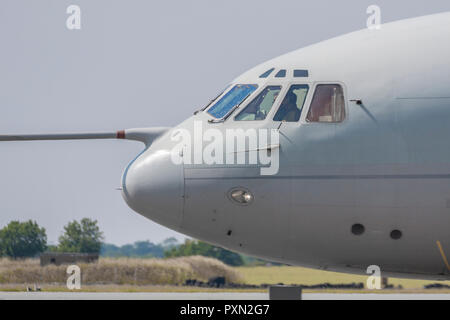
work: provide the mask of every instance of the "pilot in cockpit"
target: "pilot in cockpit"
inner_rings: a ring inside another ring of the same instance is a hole
[[[289,91],[283,101],[279,108],[279,110],[276,115],[274,119],[276,121],[285,121],[289,122],[296,121],[300,118],[300,111],[297,106],[297,96],[293,91]]]

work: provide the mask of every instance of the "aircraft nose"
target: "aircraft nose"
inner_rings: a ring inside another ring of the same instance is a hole
[[[179,229],[182,221],[184,188],[184,174],[183,165],[174,163],[171,159],[170,152],[161,150],[154,152],[148,150],[131,162],[125,170],[122,179],[122,194],[126,202],[133,210],[150,219],[158,223],[173,229]]]

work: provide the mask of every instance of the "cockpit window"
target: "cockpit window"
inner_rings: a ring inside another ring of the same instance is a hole
[[[297,85],[291,85],[278,110],[274,117],[274,121],[281,121],[294,122],[299,120],[301,113],[309,88],[309,86],[305,84],[301,84]]]
[[[236,85],[218,100],[213,106],[209,108],[207,112],[213,116],[217,118],[222,118],[228,114],[232,109],[242,103],[251,93],[255,91],[258,86],[255,84],[240,84]]]
[[[195,112],[197,113],[199,111],[203,111],[205,110],[221,96],[230,86],[231,85],[227,85],[216,97],[211,100],[210,101],[208,104],[201,109]]]
[[[264,120],[272,107],[279,94],[281,90],[281,86],[268,86],[254,99],[247,105],[245,109],[240,112],[235,118],[235,120],[242,120],[246,121],[251,120]]]
[[[283,70],[279,70],[276,74],[275,77],[278,78],[282,78],[286,76],[286,71],[285,69],[281,69]]]
[[[271,74],[274,69],[275,68],[272,68],[268,70],[259,76],[261,77],[259,78],[266,78]]]
[[[320,84],[322,85],[317,85],[306,120],[309,122],[342,122],[345,117],[345,105],[343,91],[342,86],[338,84]]]
[[[308,77],[309,75],[309,74],[308,70],[303,70],[297,69],[293,71],[293,76],[296,77]]]

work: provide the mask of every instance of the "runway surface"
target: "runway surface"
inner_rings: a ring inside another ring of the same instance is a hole
[[[252,293],[218,292],[214,293],[208,292],[186,293],[171,293],[165,292],[159,293],[155,292],[147,293],[141,292],[137,293],[121,292],[109,292],[107,293],[95,292],[5,292],[0,292],[0,300],[268,300],[268,293]],[[302,300],[450,300],[450,294],[391,294],[387,293],[383,294],[369,293],[364,294],[336,293],[305,293]]]

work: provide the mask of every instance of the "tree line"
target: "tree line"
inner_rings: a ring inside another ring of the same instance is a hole
[[[175,238],[171,237],[157,244],[147,241],[137,241],[132,244],[126,244],[122,246],[117,246],[113,244],[103,244],[100,252],[101,256],[108,257],[121,257],[144,258],[168,258],[198,255],[215,258],[231,266],[241,266],[249,263],[253,263],[258,260],[218,247],[196,240],[186,239],[185,242],[180,244]]]
[[[59,238],[59,245],[47,245],[47,237],[45,228],[39,226],[35,221],[29,220],[25,222],[12,221],[6,226],[0,230],[0,256],[9,257],[14,259],[21,258],[35,257],[45,251],[67,252],[90,253],[99,253],[104,237],[97,224],[97,220],[92,220],[88,218],[84,218],[79,222],[75,220],[68,223],[64,228],[64,232]]]
[[[154,243],[147,240],[145,241],[137,241],[132,244],[127,244],[120,246],[115,245],[107,243],[103,243],[101,248],[100,255],[106,257],[119,257],[142,258],[163,258],[166,251],[171,249],[180,245],[177,239],[172,237],[166,239],[160,243]]]
[[[215,258],[231,266],[258,265],[265,265],[269,263],[273,265],[279,265],[279,263],[270,262],[241,254],[197,240],[191,239],[186,239],[185,242],[180,244],[175,238],[171,237],[157,244],[148,241],[137,241],[132,244],[126,244],[122,246],[117,246],[113,244],[103,244],[100,252],[101,256],[108,257],[121,257],[144,258],[170,258],[177,257],[198,255]]]
[[[57,252],[97,253],[104,257],[162,258],[168,258],[197,255],[215,258],[231,266],[254,265],[263,265],[268,262],[224,249],[198,240],[187,239],[181,245],[173,236],[157,244],[148,241],[137,241],[132,244],[127,244],[120,246],[103,242],[104,237],[96,221],[88,218],[84,218],[79,221],[74,220],[65,225],[62,233],[58,240],[58,245],[48,245],[45,228],[39,226],[36,222],[31,220],[24,222],[12,221],[0,231],[0,256],[16,259],[20,258],[37,257],[41,253],[46,251]]]

